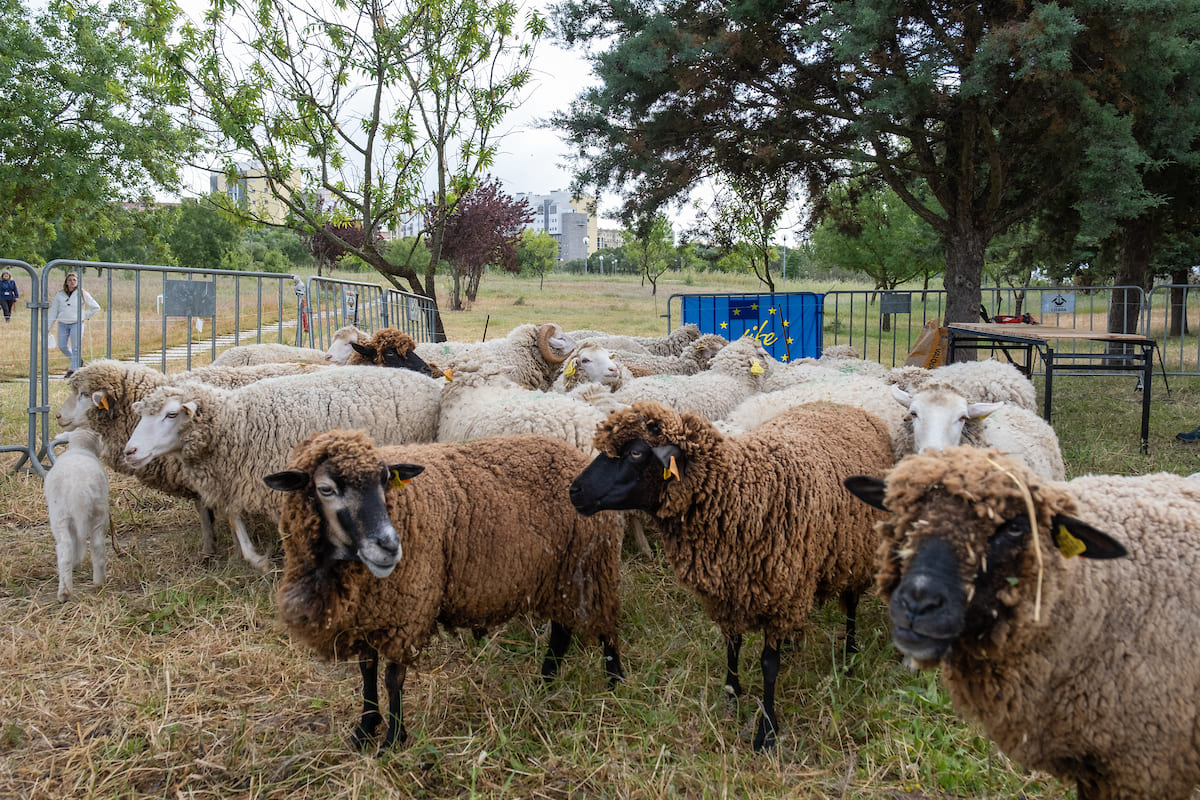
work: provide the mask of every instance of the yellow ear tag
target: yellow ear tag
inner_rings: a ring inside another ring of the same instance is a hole
[[[106,395],[101,395],[98,405],[99,408],[103,410],[109,410],[109,404]]]
[[[1061,525],[1056,529],[1055,536],[1055,541],[1061,553],[1065,558],[1069,558],[1083,554],[1086,550],[1086,544],[1068,531],[1065,526]]]
[[[669,465],[666,469],[665,467],[663,476],[664,480],[669,480],[673,477],[677,480],[681,480],[675,457],[671,456]]]
[[[403,479],[399,477],[399,473],[393,470],[390,474],[390,479],[388,484],[389,488],[401,489],[402,491],[410,483],[412,479]]]
[[[576,373],[575,364],[575,360],[571,358],[567,363],[564,369],[564,375],[568,377],[572,376]]]
[[[761,365],[757,358],[752,361],[750,370],[751,374],[755,375],[759,375],[764,373],[764,369]]]

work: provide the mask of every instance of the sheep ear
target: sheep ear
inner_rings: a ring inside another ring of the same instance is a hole
[[[1127,548],[1107,534],[1080,520],[1063,515],[1055,515],[1052,519],[1054,542],[1064,557],[1069,558],[1076,555],[1095,560],[1120,558],[1128,555]]]
[[[198,411],[198,403],[195,401],[189,401],[182,404],[182,408],[187,415],[189,419],[194,419]]]
[[[966,413],[969,418],[973,419],[985,417],[1003,407],[1004,402],[996,402],[994,403],[974,403],[968,404]]]
[[[356,341],[348,342],[354,350],[360,355],[364,356],[365,358],[372,359],[376,356],[375,347],[362,344]]]
[[[423,472],[426,468],[422,465],[410,464],[406,463],[388,464],[388,468],[389,481],[394,484],[401,482],[407,482]]]
[[[682,480],[681,470],[678,463],[682,461],[682,450],[677,446],[673,444],[668,444],[652,448],[652,451],[659,460],[664,469],[664,480],[669,480],[673,477],[677,480]]]
[[[300,470],[286,470],[264,476],[263,481],[270,488],[285,492],[293,492],[303,490],[308,484],[308,474]]]
[[[905,408],[910,408],[912,399],[911,395],[893,383],[891,389],[893,397]]]
[[[103,410],[109,410],[109,405],[106,391],[98,390],[92,393],[92,401],[93,405]]]
[[[883,480],[869,476],[858,475],[846,477],[843,482],[845,488],[862,501],[879,510],[888,511],[884,503],[886,484]]]

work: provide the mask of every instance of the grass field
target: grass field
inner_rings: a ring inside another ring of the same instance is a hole
[[[782,729],[776,753],[756,756],[751,750],[761,639],[748,636],[743,659],[748,695],[735,714],[726,709],[720,689],[723,655],[717,632],[662,559],[627,555],[623,570],[623,653],[628,679],[613,692],[606,689],[598,647],[572,648],[560,679],[545,687],[537,673],[546,632],[521,619],[477,643],[467,634],[437,636],[409,678],[404,699],[410,742],[380,758],[351,751],[348,732],[358,716],[359,674],[352,664],[320,662],[291,640],[275,619],[273,593],[278,574],[258,575],[236,555],[228,531],[219,531],[217,559],[202,558],[192,507],[114,475],[112,497],[115,545],[106,586],[94,590],[86,564],[76,576],[77,597],[58,604],[54,555],[39,478],[11,468],[11,453],[0,481],[0,787],[0,798],[423,798],[456,797],[505,798],[1066,798],[1075,793],[1046,775],[1023,773],[954,713],[934,673],[913,673],[902,667],[889,640],[880,601],[865,601],[859,621],[860,653],[847,665],[840,654],[842,624],[835,606],[820,610],[795,648],[785,652],[777,701]],[[1200,446],[1178,443],[1173,434],[1200,423],[1200,380],[1172,378],[1170,398],[1156,378],[1149,455],[1138,452],[1139,395],[1131,377],[1057,379],[1054,418],[1070,474],[1200,471]],[[598,328],[639,335],[663,333],[666,296],[675,291],[757,291],[753,283],[661,282],[657,298],[635,279],[550,278],[545,283],[491,275],[471,311],[445,314],[452,339],[493,338],[523,322],[553,320],[568,328]],[[14,381],[0,395],[5,442],[24,431],[27,387]],[[258,540],[279,558],[278,543],[262,530]]]

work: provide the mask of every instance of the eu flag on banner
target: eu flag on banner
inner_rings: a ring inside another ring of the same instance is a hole
[[[740,319],[757,321],[759,317],[760,302],[760,298],[756,296],[746,296],[744,297],[731,297],[729,300],[729,315],[731,319]]]

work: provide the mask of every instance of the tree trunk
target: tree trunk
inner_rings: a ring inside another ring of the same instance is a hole
[[[977,321],[981,302],[981,280],[986,244],[985,234],[981,231],[970,229],[963,231],[955,231],[947,235],[945,243],[946,268],[944,275],[944,287],[947,293],[946,316],[945,323],[969,323]]]
[[[472,269],[469,274],[465,291],[467,302],[473,304],[476,300],[478,290],[483,272],[483,267]]]
[[[451,291],[450,308],[454,311],[463,311],[462,299],[461,272],[456,268],[452,268],[452,274],[453,278]]]
[[[1189,281],[1189,269],[1183,269],[1171,270],[1171,281],[1174,286],[1170,290],[1168,329],[1168,335],[1175,337],[1181,337],[1189,334],[1185,304],[1185,297],[1186,291],[1184,287]]]
[[[1113,282],[1115,287],[1126,286],[1146,288],[1154,231],[1153,222],[1145,216],[1125,224],[1118,235],[1120,241],[1117,270]],[[1113,333],[1139,333],[1140,293],[1133,289],[1115,288],[1111,298],[1107,324],[1107,331]],[[1131,353],[1134,347],[1119,343],[1109,343],[1108,353]]]

